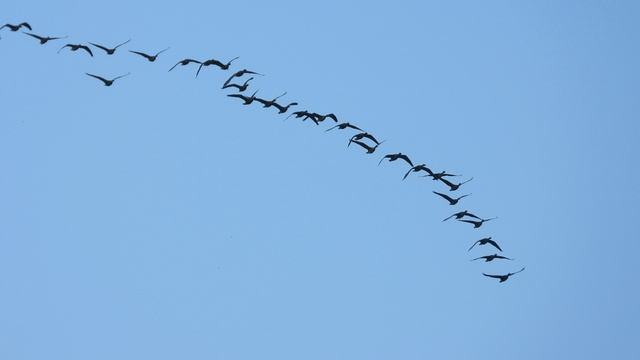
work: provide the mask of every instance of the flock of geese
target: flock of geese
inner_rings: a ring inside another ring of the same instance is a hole
[[[334,122],[333,126],[329,127],[326,132],[333,130],[352,130],[357,132],[350,137],[346,147],[354,144],[360,147],[368,154],[374,154],[384,142],[378,140],[375,136],[348,122],[340,122],[334,113],[322,114],[306,110],[290,112],[287,118],[292,116],[303,121],[310,120],[317,125],[329,120]],[[265,75],[247,69],[243,69],[233,73],[222,85],[222,89],[235,89],[237,93],[226,94],[231,98],[241,99],[243,105],[258,103],[265,108],[274,107],[280,115],[289,112],[289,108],[299,104],[295,101],[285,105],[277,101],[288,93],[286,92],[272,99],[264,99],[256,97],[257,91],[248,96],[244,94],[254,77]],[[461,175],[449,173],[445,171],[435,172],[424,164],[416,164],[405,154],[399,152],[384,155],[379,161],[378,166],[385,160],[389,162],[400,161],[406,163],[409,167],[401,180],[404,180],[413,173],[423,173],[422,177],[428,177],[445,185],[450,193],[455,192],[462,186],[472,180],[472,178],[457,183],[450,179]],[[226,62],[215,59],[210,59],[202,61],[188,58],[179,61],[168,70],[169,72],[180,66],[197,65],[196,78],[204,68],[215,66],[222,71],[228,71],[233,63],[239,57],[235,57]],[[73,52],[81,50],[89,56],[94,57],[92,48],[101,50],[108,56],[114,55],[117,50],[122,46],[129,43],[130,39],[111,48],[106,46],[95,43],[79,44],[68,43],[59,48],[58,53],[67,48]],[[26,35],[39,41],[42,46],[51,41],[64,39],[68,36],[42,36],[34,33],[31,25],[25,21],[19,24],[6,24],[0,27],[0,34],[5,28],[13,32],[18,32],[22,27],[30,31],[21,31]],[[497,218],[483,218],[465,210],[456,212],[442,221],[453,219],[459,222],[473,225],[474,230],[480,228],[486,223]],[[442,192],[432,191],[435,195],[444,200],[451,206],[455,206],[463,199],[472,194],[456,195],[448,195]],[[498,243],[490,237],[485,237],[474,242],[468,250],[469,252],[477,246],[489,246],[502,253],[502,249]],[[140,51],[129,50],[129,52],[145,59],[149,62],[155,62],[161,54],[171,48],[167,48],[151,54]],[[112,86],[115,81],[131,74],[129,73],[110,78],[90,73],[85,74],[102,82],[104,86]],[[488,263],[495,260],[512,261],[515,260],[495,253],[474,258],[470,261],[483,260]],[[516,272],[498,275],[483,273],[486,277],[498,279],[501,283],[506,281],[512,276],[520,272],[524,271],[524,267]],[[242,82],[244,75],[250,76]],[[234,84],[233,80],[240,81]]]

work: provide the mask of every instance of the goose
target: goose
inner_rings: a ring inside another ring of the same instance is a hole
[[[95,75],[88,73],[84,73],[89,76],[97,79],[102,81],[104,84],[104,86],[111,86],[114,82],[116,80],[124,77],[130,75],[130,73],[125,74],[114,78],[109,80],[97,75]]]
[[[238,92],[244,92],[248,87],[248,83],[255,78],[251,77],[245,81],[242,85],[231,83],[224,85],[223,85],[222,89],[231,88],[229,87],[234,87],[238,89]]]
[[[381,143],[372,135],[366,132],[362,132],[352,136],[349,141],[348,146],[354,141],[356,140],[360,140],[364,138],[366,138],[372,140],[374,143],[379,144]]]
[[[376,144],[376,145],[372,147],[368,145],[367,144],[357,140],[353,140],[352,142],[364,148],[365,149],[367,154],[371,154],[375,152],[376,148],[381,144],[383,143],[382,141],[380,144]]]
[[[255,99],[255,96],[258,91],[257,89],[250,97],[240,94],[228,94],[227,96],[241,99],[244,101],[243,105],[248,105],[252,103]]]
[[[31,31],[33,30],[29,23],[25,22],[23,22],[21,23],[16,25],[7,23],[0,27],[0,30],[4,29],[6,27],[10,29],[10,31],[15,32],[17,32],[20,28],[24,27],[30,30]]]
[[[452,198],[445,194],[440,193],[435,191],[432,192],[435,194],[436,194],[440,196],[449,202],[450,205],[456,205],[461,199],[470,195],[472,194],[469,194],[463,195],[457,198]]]
[[[380,161],[378,165],[380,165],[383,160],[388,159],[390,163],[391,162],[401,159],[408,163],[409,165],[413,167],[414,166],[412,162],[407,155],[400,153],[396,153],[394,154],[388,154],[383,157]]]
[[[129,50],[130,52],[141,56],[145,58],[150,62],[154,62],[160,54],[170,49],[170,47],[168,47],[158,52],[154,55],[151,55],[138,51]]]
[[[474,259],[470,260],[471,261],[479,260],[480,259],[484,259],[486,263],[494,260],[497,259],[514,260],[514,259],[502,256],[497,254],[492,254],[494,255],[489,255],[478,257]]]
[[[69,47],[71,51],[75,51],[74,52],[80,49],[85,50],[92,58],[93,56],[93,54],[91,50],[88,46],[81,44],[66,44],[58,50],[58,53],[60,53],[60,51],[67,47]]]
[[[41,45],[43,45],[47,43],[49,41],[67,38],[67,36],[61,37],[45,37],[34,34],[33,33],[23,32],[23,33],[39,40]]]
[[[482,219],[481,218],[471,213],[466,210],[463,211],[455,213],[448,217],[441,221],[443,221],[443,222],[448,220],[454,217],[457,219],[461,219],[466,216],[478,219]]]
[[[131,40],[132,39],[128,39],[128,40],[124,42],[119,44],[113,48],[109,48],[98,44],[89,42],[89,44],[102,50],[108,55],[113,55],[118,48],[130,42]]]
[[[489,244],[493,246],[497,249],[502,252],[502,250],[496,241],[492,240],[492,237],[486,237],[476,241],[468,250],[469,251],[473,249],[476,245],[484,245]]]
[[[455,191],[459,189],[459,187],[473,180],[473,177],[465,181],[455,184],[447,180],[447,179],[443,177],[439,179],[442,182],[450,188],[450,191]]]
[[[245,69],[241,69],[243,70],[240,70],[231,75],[224,83],[224,85],[228,85],[233,78],[236,77],[240,77],[246,74],[253,74],[263,76],[265,75],[249,70]]]
[[[184,66],[189,65],[187,64],[194,63],[201,64],[201,62],[197,60],[187,58],[178,62],[167,71],[169,72],[173,70],[173,69],[179,65]]]
[[[484,219],[474,220],[466,220],[458,219],[458,221],[463,222],[469,223],[474,225],[474,228],[480,228],[482,225],[484,223],[494,219],[497,219],[497,217],[493,217],[495,218]]]
[[[197,77],[202,68],[207,66],[214,65],[218,66],[221,70],[228,70],[230,66],[233,61],[239,58],[240,57],[235,57],[229,61],[225,64],[216,59],[210,59],[205,61],[201,63],[196,74],[196,78]]]
[[[521,272],[525,270],[524,266],[522,269],[518,271],[513,273],[509,273],[504,275],[492,275],[484,273],[482,274],[487,277],[488,277],[500,279],[499,280],[500,283],[507,281],[511,276]]]
[[[324,131],[327,132],[336,128],[340,130],[345,130],[343,129],[349,128],[354,129],[360,131],[364,131],[358,127],[353,125],[348,122],[344,122],[339,124],[338,124]]]

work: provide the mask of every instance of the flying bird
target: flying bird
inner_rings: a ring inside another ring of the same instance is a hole
[[[403,178],[403,180],[405,180],[411,172],[415,172],[424,171],[428,173],[429,174],[433,174],[433,172],[425,165],[427,164],[420,164],[410,168],[405,174]]]
[[[455,184],[442,177],[442,178],[438,179],[450,188],[450,191],[454,191],[458,190],[460,186],[467,183],[472,180],[473,180],[473,177],[465,181]]]
[[[478,257],[474,259],[470,260],[473,261],[483,259],[486,261],[484,262],[489,262],[494,260],[497,259],[514,260],[514,259],[502,256],[497,254],[492,254],[494,255],[489,255]]]
[[[250,104],[256,99],[255,96],[258,91],[257,89],[250,97],[240,94],[228,94],[227,96],[241,99],[244,101],[243,105],[248,105]]]
[[[130,73],[125,74],[114,78],[109,80],[97,75],[95,75],[88,73],[84,73],[89,76],[97,79],[102,81],[104,84],[104,86],[111,86],[114,82],[116,80],[124,77],[130,75]]]
[[[365,143],[357,140],[353,140],[352,142],[364,148],[365,149],[367,154],[369,154],[374,153],[377,147],[384,142],[384,141],[372,147]]]
[[[119,44],[113,48],[109,48],[99,44],[88,42],[93,46],[103,50],[108,55],[113,55],[118,48],[130,42],[132,40],[130,39],[120,44]]]
[[[244,92],[248,87],[248,83],[255,78],[251,77],[245,81],[242,85],[231,83],[223,85],[222,89],[231,88],[229,87],[234,87],[238,89],[238,92]]]
[[[273,106],[279,98],[287,94],[287,92],[285,92],[280,95],[276,97],[271,100],[267,100],[259,98],[255,98],[255,101],[262,103],[264,108],[267,108]]]
[[[191,63],[196,63],[201,64],[201,62],[197,60],[187,58],[178,62],[167,71],[169,72],[173,70],[173,69],[179,65],[184,66],[185,66]]]
[[[366,132],[362,132],[352,136],[349,141],[348,146],[354,141],[356,140],[360,140],[364,138],[370,139],[371,140],[375,143],[379,145],[380,143],[374,136]]]
[[[440,196],[449,202],[450,205],[456,205],[461,199],[470,195],[472,194],[469,194],[463,195],[457,198],[452,198],[445,194],[440,193],[435,191],[432,192],[435,194],[436,194]]]
[[[278,113],[281,114],[285,113],[288,111],[289,107],[298,105],[298,103],[296,102],[292,102],[284,106],[283,106],[277,103],[275,103],[272,105],[278,109]]]
[[[129,50],[130,52],[141,56],[145,58],[150,62],[154,62],[160,54],[170,49],[170,47],[168,47],[158,52],[154,55],[150,55],[142,52]]]
[[[80,49],[85,50],[92,58],[93,56],[93,54],[91,50],[88,46],[81,44],[66,44],[58,50],[58,53],[62,50],[67,47],[69,47],[71,51],[75,51],[74,52]]]
[[[525,270],[524,266],[522,269],[518,271],[513,273],[509,273],[505,275],[492,275],[484,273],[483,274],[483,275],[488,277],[500,279],[499,280],[500,283],[507,281],[509,277],[516,274],[521,272]]]
[[[486,237],[476,241],[468,250],[469,252],[474,247],[477,245],[484,245],[489,244],[493,246],[497,249],[502,252],[502,250],[496,241],[492,240],[492,237]]]
[[[331,113],[323,115],[316,113],[312,113],[315,118],[316,118],[317,122],[321,122],[328,118],[332,119],[333,121],[337,123],[338,121],[337,117],[335,114]]]
[[[310,119],[317,125],[319,125],[319,123],[315,117],[314,118],[314,113],[311,113],[306,110],[302,110],[304,111],[297,111],[290,114],[285,120],[292,116],[295,116],[295,118],[303,118],[302,121],[304,121],[308,119]]]
[[[338,124],[324,131],[327,132],[333,129],[338,128],[339,130],[343,130],[347,128],[349,128],[354,129],[360,131],[364,131],[358,127],[353,125],[348,122],[345,122]]]
[[[202,68],[207,66],[214,65],[218,66],[221,70],[228,70],[230,66],[233,61],[239,58],[240,57],[235,57],[229,61],[225,64],[215,59],[210,59],[205,61],[201,63],[196,74],[196,78],[197,77]]]
[[[240,77],[246,74],[253,74],[263,76],[265,75],[256,72],[245,69],[241,69],[243,70],[238,71],[233,74],[224,82],[224,86],[228,85],[233,78],[236,77]]]
[[[443,180],[444,177],[450,177],[461,176],[459,175],[452,174],[445,172],[447,171],[440,171],[442,172],[434,173],[433,172],[423,176],[424,177],[431,177],[434,181],[437,180]]]
[[[458,219],[458,221],[469,223],[474,225],[474,228],[480,228],[484,222],[487,222],[494,219],[497,219],[497,217],[493,217],[495,218],[484,219],[474,220],[466,220]]]
[[[390,163],[391,162],[401,159],[408,163],[411,167],[415,166],[413,164],[407,155],[400,153],[396,153],[394,154],[388,154],[383,157],[380,161],[378,165],[380,165],[383,160],[388,159]]]
[[[23,32],[23,33],[39,40],[41,45],[43,45],[47,43],[49,41],[67,38],[67,36],[61,37],[45,37],[34,34],[33,33]]]
[[[463,211],[455,213],[448,217],[441,221],[443,221],[443,222],[448,220],[454,217],[457,219],[461,219],[466,216],[478,219],[482,219],[481,218],[471,213],[466,210]]]
[[[32,31],[32,27],[27,22],[23,22],[17,25],[11,24],[8,24],[10,23],[4,24],[1,28],[0,26],[0,30],[4,29],[6,27],[10,29],[10,31],[15,32],[17,32],[20,28],[24,27]]]

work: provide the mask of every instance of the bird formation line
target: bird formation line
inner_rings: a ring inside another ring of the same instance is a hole
[[[278,114],[288,113],[290,107],[299,105],[298,101],[292,101],[285,104],[277,102],[288,93],[286,92],[271,99],[257,98],[258,89],[249,96],[244,94],[254,77],[265,75],[248,69],[242,69],[229,76],[222,86],[222,90],[235,89],[235,93],[227,94],[227,97],[240,99],[245,106],[258,103],[264,108],[275,108]],[[310,120],[318,126],[329,118],[335,124],[324,131],[328,132],[335,129],[340,130],[353,130],[358,132],[349,137],[347,145],[355,144],[362,148],[366,154],[374,154],[386,140],[379,141],[376,136],[349,122],[340,122],[338,116],[333,113],[323,114],[306,110],[290,112],[285,120],[292,116],[303,121]],[[423,177],[428,177],[447,186],[450,192],[456,192],[461,187],[473,179],[473,177],[457,183],[450,182],[447,178],[460,176],[446,171],[434,172],[424,163],[415,165],[408,155],[399,152],[385,154],[378,162],[378,167],[385,160],[392,162],[400,160],[410,166],[402,178],[403,181],[412,173],[424,172]],[[168,73],[179,66],[183,67],[192,64],[199,64],[194,76],[197,77],[204,68],[214,65],[221,71],[229,71],[232,63],[240,57],[235,57],[225,62],[213,58],[203,61],[187,58],[179,61],[169,68]],[[473,229],[479,229],[487,222],[497,219],[497,217],[483,218],[464,209],[455,213],[442,220],[444,222],[454,218],[459,222],[473,225]],[[41,45],[45,45],[50,41],[64,39],[68,36],[50,37],[35,34],[31,25],[27,22],[16,24],[7,23],[0,27],[0,33],[6,28],[11,32],[17,32],[23,27],[30,31],[21,33],[38,40]],[[115,81],[132,74],[128,73],[110,78],[86,72],[87,76],[100,80],[104,86],[111,87]],[[161,53],[168,51],[171,47],[167,47],[153,54],[138,51],[128,50],[132,54],[145,58],[148,62],[155,63]],[[456,206],[462,200],[470,195],[451,196],[437,191],[432,191],[435,195],[447,201],[450,206]],[[484,237],[474,242],[468,250],[469,252],[477,246],[489,245],[502,252],[500,245],[490,237]],[[58,53],[67,47],[72,52],[82,50],[94,58],[94,54],[88,45],[69,43],[59,48]],[[118,48],[129,43],[130,39],[111,48],[88,41],[89,45],[104,51],[107,56],[114,55]],[[485,263],[500,260],[514,261],[515,260],[496,253],[477,257],[470,261],[483,259]],[[481,273],[486,277],[498,279],[500,283],[507,281],[510,277],[523,271],[524,267],[517,271],[501,275],[496,275]],[[245,75],[254,75],[240,83],[231,83],[236,77],[240,82]]]

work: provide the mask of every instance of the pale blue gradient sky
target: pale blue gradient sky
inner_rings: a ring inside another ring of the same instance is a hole
[[[122,50],[110,57],[96,50],[96,58],[57,49],[67,41],[41,46],[27,36],[2,30],[0,44],[0,170],[0,359],[568,359],[638,359],[639,314],[637,209],[639,194],[640,3],[629,1],[492,1],[353,3],[326,1],[130,3],[126,2],[39,1],[3,3],[0,23],[29,21],[37,34],[70,36],[68,41],[114,44],[133,38],[123,49],[155,51],[172,46],[153,64]],[[267,98],[289,91],[283,101],[300,101],[299,109],[332,112],[387,141],[374,156],[346,146],[347,132],[331,132],[254,106],[244,107],[218,89],[228,74],[209,68],[194,80],[195,67],[166,70],[182,57],[228,59],[237,56],[233,69],[246,67],[267,74],[251,85]],[[400,150],[416,161],[476,178],[460,191],[474,193],[454,209],[430,193],[444,186],[415,176],[401,182],[406,167],[398,162],[376,166],[381,155]],[[466,251],[473,240],[492,235],[516,261],[487,264],[467,261],[492,250]],[[441,220],[453,211],[465,208],[496,220],[479,229]],[[89,72],[111,76],[132,72],[109,89],[83,74]],[[528,269],[502,285],[480,275],[518,270],[523,265]]]

